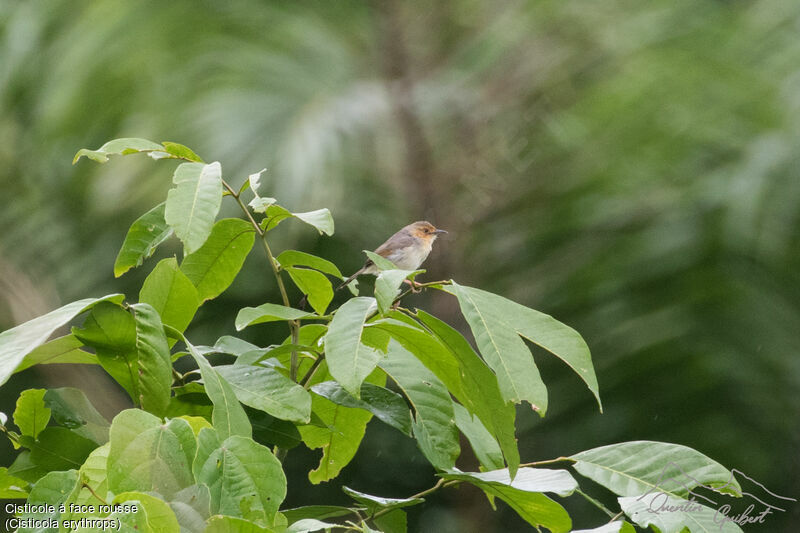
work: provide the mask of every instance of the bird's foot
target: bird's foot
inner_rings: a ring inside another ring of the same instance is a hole
[[[407,279],[403,281],[409,285],[410,285],[410,288],[413,293],[418,293],[422,291],[422,289],[419,284],[412,280]]]

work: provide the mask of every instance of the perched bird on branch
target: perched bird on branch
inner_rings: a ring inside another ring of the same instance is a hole
[[[416,270],[423,263],[430,253],[433,243],[440,234],[444,234],[448,232],[437,228],[427,221],[418,221],[404,227],[393,235],[389,239],[376,249],[375,253],[387,259],[396,265],[399,269],[408,270]],[[346,286],[361,274],[376,274],[378,269],[372,260],[367,260],[363,267],[353,274],[339,286],[337,290]]]

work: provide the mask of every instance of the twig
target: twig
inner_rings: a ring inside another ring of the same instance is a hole
[[[440,285],[451,285],[453,280],[441,280],[439,281],[435,281],[423,283],[415,283],[415,288],[417,293],[421,289],[425,289],[433,286]],[[394,298],[393,303],[397,302],[410,293],[415,291],[414,289],[410,288],[400,294]]]
[[[82,487],[87,488],[92,495],[102,503],[105,505],[108,505],[106,501],[97,494],[88,483],[84,482],[82,482]]]
[[[575,460],[568,457],[562,457],[564,456],[553,459],[540,461],[531,462],[518,465],[521,467],[528,467],[544,465],[560,462],[567,461],[575,462]]]
[[[299,382],[300,385],[307,389],[308,385],[321,364],[324,359],[324,353],[319,354],[319,355],[303,378]]]
[[[609,522],[608,522],[609,524],[615,521],[619,518],[623,516],[624,512],[625,511],[620,511],[620,512],[613,516]]]

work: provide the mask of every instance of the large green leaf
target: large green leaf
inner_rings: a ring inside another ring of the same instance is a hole
[[[41,431],[36,439],[25,436],[20,437],[21,444],[31,451],[30,458],[31,462],[47,471],[77,469],[82,465],[93,449],[97,448],[97,443],[66,428],[60,427],[48,427]]]
[[[633,441],[600,447],[578,453],[570,457],[577,462],[572,466],[581,474],[604,486],[619,496],[633,497],[654,492],[661,492],[674,496],[685,497],[691,489],[700,485],[710,486],[717,490],[728,494],[741,495],[741,487],[732,473],[720,464],[697,451],[683,445],[649,441]]]
[[[383,314],[387,313],[393,303],[394,299],[399,293],[399,288],[405,279],[412,275],[422,271],[391,269],[389,270],[382,270],[378,275],[375,281],[374,294],[381,312]]]
[[[81,390],[67,387],[48,390],[44,396],[44,403],[51,411],[52,417],[58,424],[71,430],[77,434],[93,441],[99,445],[107,442],[109,437],[109,423],[93,406]]]
[[[145,280],[139,295],[139,301],[151,305],[159,315],[163,323],[183,332],[191,321],[200,304],[200,299],[196,288],[179,267],[175,258],[168,258],[159,262]]]
[[[425,346],[414,349],[410,338],[405,345],[441,379],[456,398],[471,413],[476,415],[499,444],[512,475],[515,473],[520,461],[515,434],[515,409],[513,404],[505,402],[500,391],[496,377],[461,334],[450,326],[437,318],[423,311],[417,311],[417,317],[450,354],[424,351]],[[445,361],[455,359],[455,364],[437,364],[437,361]],[[403,335],[397,334],[396,338],[402,343],[407,331]]]
[[[32,512],[19,514],[19,519],[34,521],[58,521],[63,517],[60,508],[60,504],[65,503],[74,498],[80,488],[80,482],[77,470],[49,472],[37,482],[32,489],[28,498],[27,503],[31,505]],[[54,531],[54,529],[30,527],[17,529],[18,533],[38,533]]]
[[[421,450],[434,467],[441,470],[452,469],[460,452],[458,432],[455,424],[453,402],[445,385],[410,352],[394,339],[389,342],[387,357],[380,362],[380,366],[397,383],[414,407],[415,417],[413,424],[413,432]]]
[[[139,404],[144,409],[157,415],[161,416],[166,412],[170,399],[170,388],[172,384],[172,365],[168,343],[160,317],[153,307],[146,303],[130,305],[135,320],[136,328],[136,343],[139,383]]]
[[[210,491],[206,485],[199,485],[195,484],[185,488],[174,495],[172,499],[168,503],[176,517],[181,529],[181,533],[203,533],[206,528],[206,521],[210,515]]]
[[[83,343],[72,334],[59,337],[39,346],[25,356],[14,372],[19,372],[37,364],[75,363],[82,364],[98,364],[97,356],[81,349]]]
[[[662,492],[657,492],[638,497],[634,496],[617,498],[622,509],[635,523],[643,528],[650,526],[657,527],[660,533],[680,533],[687,530],[693,533],[742,533],[742,529],[734,522],[726,519],[725,514],[718,509],[714,508],[692,501],[668,495]]]
[[[250,438],[252,434],[252,427],[244,410],[230,384],[210,365],[206,359],[189,341],[183,338],[190,353],[198,365],[204,384],[206,392],[213,403],[212,424],[223,439],[233,435],[238,435]]]
[[[181,144],[167,141],[162,141],[162,144],[166,152],[178,158],[187,159],[195,162],[204,163],[204,161],[191,149]]]
[[[362,384],[361,391],[361,398],[357,399],[345,391],[340,384],[334,381],[326,381],[315,385],[310,389],[315,393],[326,398],[336,404],[347,407],[365,409],[387,424],[410,436],[412,427],[412,420],[408,405],[401,396],[388,389],[369,383]]]
[[[186,256],[181,264],[181,269],[196,287],[201,301],[214,298],[223,292],[232,283],[242,266],[253,245],[255,237],[255,231],[252,225],[243,220],[234,218],[225,218],[215,223],[207,240],[197,251]]]
[[[146,494],[140,491],[129,491],[117,495],[112,502],[113,505],[128,505],[133,512],[113,512],[112,516],[117,515],[121,522],[121,529],[127,533],[180,533],[180,527],[176,517],[166,502],[150,494]]]
[[[73,164],[77,162],[83,156],[98,162],[103,163],[108,162],[108,155],[127,155],[141,152],[158,151],[166,150],[163,146],[154,142],[140,138],[119,138],[107,142],[97,150],[83,149],[79,150],[74,157]]]
[[[194,471],[198,483],[203,483],[209,487],[211,498],[212,513],[244,518],[250,520],[264,520],[271,524],[278,509],[286,494],[286,480],[280,462],[269,449],[256,443],[251,439],[238,436],[231,436],[225,440],[203,460],[196,461]],[[201,434],[211,430],[203,429]],[[202,456],[198,450],[198,457]]]
[[[201,163],[184,163],[177,168],[172,179],[176,186],[168,192],[165,211],[165,220],[184,244],[185,254],[190,254],[199,249],[210,235],[214,221],[221,205],[222,194],[221,165],[217,162],[205,165]]]
[[[309,423],[311,408],[311,396],[308,391],[279,372],[272,368],[248,365],[227,365],[214,367],[216,371],[230,384],[240,402],[253,408],[261,410],[279,419],[302,423]]]
[[[163,424],[159,418],[144,411],[129,408],[117,415],[112,422],[110,433],[110,448],[108,458],[107,477],[108,489],[116,494],[128,491],[154,491],[169,499],[180,490],[194,483],[191,468],[179,437],[167,424]]]
[[[129,229],[114,264],[114,277],[119,277],[131,268],[140,266],[142,262],[153,254],[157,247],[172,235],[173,231],[167,224],[164,218],[165,208],[165,202],[163,202],[136,219]]]
[[[207,527],[204,533],[273,533],[272,529],[266,528],[258,525],[250,521],[230,516],[216,515],[210,518],[207,523]]]
[[[444,479],[466,481],[482,489],[488,495],[497,497],[505,501],[525,520],[535,527],[543,526],[555,533],[567,533],[571,527],[571,519],[563,507],[543,494],[545,492],[554,493],[560,496],[568,496],[578,487],[577,483],[567,471],[563,470],[520,468],[512,481],[508,469],[486,472],[464,473],[455,471],[442,474]]]
[[[443,288],[457,297],[462,310],[475,336],[481,352],[497,374],[505,398],[516,402],[527,400],[542,409],[542,414],[546,409],[546,391],[527,348],[516,337],[516,333],[560,358],[577,373],[594,395],[602,411],[597,381],[589,349],[582,337],[575,330],[547,315],[486,291],[459,285],[454,282],[451,286]],[[530,379],[531,387],[526,391],[525,379]],[[536,398],[541,403],[544,397],[544,405],[538,404]]]
[[[118,294],[114,294],[99,298],[89,298],[73,302],[55,310],[10,329],[0,333],[0,385],[6,382],[27,355],[38,346],[46,342],[53,332],[68,323],[76,316],[89,310],[100,302],[106,301],[121,302],[125,296]]]
[[[315,318],[315,314],[288,307],[270,303],[266,303],[256,307],[247,307],[240,310],[236,317],[235,324],[237,330],[241,330],[250,325],[267,322],[287,320],[296,320],[306,318]]]
[[[315,270],[306,268],[284,267],[301,292],[307,295],[308,301],[317,314],[321,315],[325,314],[328,306],[333,298],[333,289],[330,281],[325,275]]]
[[[22,392],[18,398],[16,404],[16,408],[13,414],[13,418],[14,422],[20,430],[20,433],[25,436],[29,436],[35,439],[40,432],[46,427],[51,417],[51,410],[45,406],[44,400],[44,396],[47,391],[44,389],[29,389]]]
[[[361,385],[364,380],[375,368],[382,355],[379,351],[372,347],[364,345],[361,341],[364,324],[369,315],[373,313],[376,305],[375,299],[370,297],[356,297],[349,300],[338,309],[331,322],[325,338],[325,346],[329,372],[347,391],[357,398],[360,396]]]
[[[309,480],[315,484],[335,478],[354,456],[364,436],[367,423],[373,417],[370,412],[338,405],[319,395],[312,395],[312,419],[316,419],[315,424],[298,427],[304,443],[310,448],[320,448],[323,452],[318,468],[308,473]],[[310,383],[312,385],[331,379],[324,361]],[[367,382],[379,385],[385,384],[385,373],[375,372],[367,377]]]
[[[481,466],[487,470],[495,470],[504,468],[503,454],[497,442],[487,430],[477,417],[469,413],[466,408],[459,404],[454,403],[455,421],[458,428],[467,438]]]
[[[285,250],[278,255],[276,259],[282,268],[294,266],[302,266],[314,269],[333,276],[339,279],[345,279],[336,265],[329,261],[318,256],[295,250]]]

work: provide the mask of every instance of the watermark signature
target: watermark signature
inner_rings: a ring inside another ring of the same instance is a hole
[[[732,523],[742,526],[746,524],[763,524],[768,516],[776,512],[785,512],[788,503],[798,501],[794,498],[779,495],[769,490],[762,484],[737,469],[732,469],[730,478],[725,483],[704,484],[687,473],[681,466],[674,462],[665,464],[654,487],[636,499],[646,503],[646,511],[653,514],[672,513],[702,513],[706,515],[713,513],[712,520],[722,530],[726,524]],[[701,487],[721,496],[730,496],[749,499],[749,503],[744,510],[737,511],[728,503],[724,503],[720,498],[697,492]],[[747,481],[754,486],[750,492],[743,490],[735,476]]]

